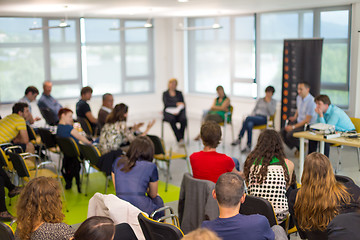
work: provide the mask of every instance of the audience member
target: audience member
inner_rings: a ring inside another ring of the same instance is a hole
[[[34,86],[30,86],[26,88],[25,92],[25,96],[18,101],[20,102],[27,103],[29,108],[29,113],[30,111],[29,119],[26,121],[30,124],[32,124],[36,121],[38,121],[42,118],[37,117],[35,118],[34,119],[32,115],[31,102],[35,101],[39,93],[38,89]]]
[[[85,220],[79,227],[74,234],[74,236],[69,240],[112,240],[114,239],[115,231],[115,226],[113,220],[107,217],[99,216],[94,216]]]
[[[116,192],[116,195],[121,199],[127,201],[141,210],[149,214],[150,214],[157,209],[164,206],[163,200],[161,198],[158,194],[158,172],[156,164],[152,163],[154,152],[154,146],[150,139],[146,136],[139,136],[131,143],[129,149],[126,153],[126,156],[123,156],[116,159],[113,165],[112,178]],[[156,216],[154,217],[159,217],[160,214]]]
[[[265,98],[259,98],[253,110],[251,115],[247,117],[243,123],[242,128],[237,139],[232,143],[233,147],[241,143],[241,140],[247,130],[247,143],[246,147],[241,152],[248,152],[251,150],[252,138],[252,130],[254,126],[262,125],[267,124],[267,117],[275,114],[276,108],[276,101],[272,97],[275,91],[274,87],[268,86],[265,90]]]
[[[88,103],[86,102],[89,101],[91,99],[93,90],[92,89],[92,88],[88,86],[81,88],[81,99],[77,102],[76,107],[76,111],[77,117],[79,117],[87,119],[91,125],[93,130],[95,130],[97,125],[97,120],[93,115],[91,111],[91,109]]]
[[[349,178],[334,175],[332,166],[328,158],[324,155],[320,153],[314,152],[307,156],[304,163],[304,168],[301,180],[302,187],[291,192],[289,198],[289,208],[291,215],[295,217],[297,228],[302,238],[315,239],[321,239],[328,225],[336,215],[349,212],[355,212],[359,205],[360,188]]]
[[[51,96],[52,86],[52,82],[50,81],[45,81],[43,84],[43,92],[37,104],[38,104],[39,109],[43,109],[46,108],[52,111],[53,117],[56,121],[59,121],[58,114],[59,111],[62,107],[60,103],[55,99]]]
[[[316,123],[323,123],[333,125],[335,126],[335,130],[343,132],[355,130],[355,127],[351,120],[345,112],[341,109],[335,105],[331,104],[330,98],[326,95],[320,95],[315,97],[315,101],[316,105],[315,111],[317,114]],[[318,142],[316,141],[309,140],[309,154],[317,150]],[[330,147],[330,143],[325,143],[325,149],[324,154],[329,158]]]
[[[15,234],[15,240],[45,240],[49,239],[56,240],[66,240],[73,236],[75,231],[72,227],[64,223],[63,224],[64,216],[62,209],[61,191],[59,182],[53,178],[39,177],[30,181],[23,189],[18,200],[17,207],[17,228]]]
[[[221,240],[217,235],[216,233],[206,228],[199,228],[185,235],[182,239],[183,240]]]
[[[210,221],[205,221],[202,223],[202,227],[208,228],[216,232],[218,236],[224,240],[251,239],[275,239],[274,233],[270,227],[269,223],[266,217],[257,214],[255,215],[243,215],[239,213],[241,205],[245,200],[244,187],[243,179],[238,175],[234,173],[225,173],[220,176],[215,186],[215,190],[213,190],[213,197],[217,200],[219,208],[219,216],[217,219]]]
[[[11,140],[15,144],[21,146],[24,151],[32,153],[35,151],[34,146],[30,141],[29,143],[29,137],[27,131],[26,124],[25,120],[29,120],[30,116],[29,108],[27,103],[15,103],[12,108],[12,114],[7,116],[0,120],[0,144],[5,143],[9,143]]]
[[[284,149],[280,134],[274,130],[270,130],[268,129],[260,134],[256,147],[248,156],[244,164],[244,172],[248,188],[248,193],[255,196],[267,199],[273,205],[279,224],[288,216],[288,203],[286,195],[286,191],[291,183],[292,176],[294,169],[294,164],[285,157]]]
[[[142,123],[136,124],[135,123],[133,127],[129,128],[126,126],[126,122],[128,114],[128,106],[122,103],[116,105],[112,111],[108,116],[105,124],[101,131],[100,135],[99,144],[99,148],[102,154],[106,154],[106,153],[120,149],[122,147],[129,146],[131,142],[135,139],[137,135],[145,136],[154,124],[155,120],[151,121],[147,126],[146,130],[142,133],[138,129],[144,124]]]
[[[328,238],[330,240],[350,240],[348,239],[356,240],[360,240],[360,234],[358,233],[360,224],[360,210],[359,210],[355,212],[346,213],[337,215],[329,224],[327,228]]]
[[[295,147],[299,150],[299,139],[292,136],[294,132],[304,131],[304,124],[314,123],[316,120],[316,114],[315,109],[316,105],[314,101],[314,97],[310,93],[310,85],[305,82],[299,82],[297,85],[297,89],[298,95],[296,99],[296,105],[297,109],[294,116],[289,117],[290,124],[286,126],[281,130],[281,134],[286,145],[291,149]]]
[[[74,139],[77,143],[80,141],[87,145],[92,143],[84,136],[79,133],[73,126],[72,110],[65,108],[61,108],[58,113],[59,122],[56,135],[60,136],[58,137],[70,138]],[[80,163],[77,158],[71,158],[65,155],[64,154],[63,160],[62,173],[64,177],[66,184],[65,189],[71,189],[72,185],[72,179],[75,177],[78,188],[78,192],[81,193],[81,188],[80,177],[79,173],[81,168]]]
[[[6,172],[1,168],[0,169],[0,221],[11,221],[15,219],[7,210],[5,202],[5,192],[4,188],[6,187],[8,190],[8,196],[11,198],[21,193],[22,187],[18,187],[12,184]]]
[[[184,133],[187,123],[184,99],[182,93],[176,89],[178,83],[176,79],[174,78],[169,80],[168,86],[168,90],[163,93],[164,112],[163,110],[164,117],[163,120],[169,122],[175,135],[178,142],[183,142],[184,137]],[[180,128],[177,127],[176,124],[178,121],[180,124]]]
[[[221,136],[221,128],[216,122],[212,121],[206,121],[201,127],[200,135],[204,146],[204,148],[202,151],[193,153],[190,157],[190,161],[193,173],[193,177],[199,179],[213,181],[215,184],[221,174],[228,172],[234,172],[238,174],[243,174],[236,170],[234,160],[226,155],[216,152],[216,148],[220,142]]]
[[[108,93],[105,93],[102,97],[102,105],[98,113],[98,122],[100,132],[102,128],[105,125],[107,116],[110,114],[113,109],[113,104],[114,100],[112,94]]]

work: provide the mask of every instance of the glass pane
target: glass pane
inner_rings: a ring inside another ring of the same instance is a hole
[[[313,36],[313,12],[303,13],[303,29],[302,36],[300,37],[307,38],[312,38]]]
[[[260,15],[260,35],[261,39],[280,39],[282,40],[286,38],[298,38],[298,13],[293,13],[268,13]]]
[[[255,83],[247,83],[235,82],[233,85],[233,94],[236,96],[251,97],[256,98],[257,96],[257,84]]]
[[[235,28],[234,26],[235,34],[235,39],[238,40],[254,40],[255,38],[255,27],[254,23],[255,19],[254,16],[248,16],[244,17],[239,17],[235,18]]]
[[[61,85],[57,85],[54,82],[51,94],[54,98],[61,98],[80,97],[80,94],[81,88],[80,84],[71,84]]]
[[[75,45],[74,46],[52,47],[50,49],[51,71],[51,79],[54,80],[73,80],[78,78],[77,61],[77,53]]]
[[[320,23],[321,35],[319,36],[326,38],[348,38],[348,31],[349,11],[347,10],[343,10],[339,11],[333,11],[321,12],[320,18],[321,17]]]
[[[147,44],[127,44],[126,47],[126,75],[129,76],[140,76],[147,75],[149,74],[148,63],[148,51]]]
[[[121,20],[115,19],[84,19],[85,23],[85,41],[88,42],[119,42],[120,40],[120,31],[114,30],[112,31],[108,29],[112,28],[118,28],[119,26],[119,21]]]
[[[148,31],[153,30],[150,28],[141,28],[137,29],[129,29],[124,31],[125,37],[125,41],[128,42],[145,42],[147,41],[147,37]],[[147,22],[145,21],[125,21],[125,27],[142,27]]]
[[[34,27],[42,27],[42,20],[39,18],[0,18],[0,43],[23,43],[27,42],[36,43],[34,42],[42,43],[42,30],[34,30],[30,31],[29,28]]]
[[[145,92],[149,92],[150,90],[150,81],[148,80],[133,80],[131,81],[126,81],[125,84],[125,91],[128,93],[134,93]]]
[[[121,69],[120,46],[86,46],[86,53],[87,75],[88,85],[92,87],[94,91],[94,95],[99,95],[103,94],[107,92],[116,93],[121,93]]]
[[[254,41],[237,41],[235,45],[235,77],[238,78],[248,78],[255,79],[255,45]]]
[[[321,94],[325,94],[328,95],[331,100],[331,103],[336,105],[340,107],[343,106],[345,107],[349,105],[349,92],[347,91],[331,90],[321,89]]]
[[[347,43],[326,43],[326,40],[323,45],[322,61],[321,78],[321,82],[334,83],[347,83],[347,62],[348,58]]]
[[[218,23],[223,27],[219,29],[212,29],[212,28],[204,30],[197,30],[187,32],[190,34],[194,34],[196,41],[202,41],[223,40],[229,40],[230,36],[230,18],[228,17],[224,17],[220,18],[202,18],[190,19],[189,22],[189,26],[192,27],[211,27],[213,24]]]
[[[32,48],[0,48],[0,70],[1,74],[0,87],[0,101],[3,102],[16,101],[21,98],[24,94],[25,89],[28,85],[32,85],[36,86],[40,91],[42,88],[42,84],[45,78],[44,74],[43,51],[41,47],[34,47]]]
[[[49,32],[50,42],[71,42],[75,43],[76,41],[76,24],[75,20],[67,20],[66,23],[71,26],[70,27],[62,28],[57,28],[49,29]],[[61,22],[61,20],[49,20],[49,26],[58,26]]]

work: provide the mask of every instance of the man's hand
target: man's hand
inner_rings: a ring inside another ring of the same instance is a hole
[[[39,117],[35,117],[35,119],[33,120],[38,121],[42,119]]]
[[[323,117],[323,113],[321,109],[317,107],[316,106],[315,111],[319,116],[319,117]]]
[[[293,130],[295,128],[294,125],[289,125],[285,127],[285,131],[289,132]]]
[[[292,116],[288,118],[290,122],[294,122],[296,120],[295,116]]]

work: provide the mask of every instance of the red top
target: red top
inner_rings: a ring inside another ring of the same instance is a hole
[[[199,179],[213,181],[215,184],[221,174],[228,172],[230,172],[235,168],[235,164],[233,159],[224,154],[218,153],[214,151],[207,152],[202,151],[193,153],[190,157],[190,161],[192,168],[193,173],[193,177]]]

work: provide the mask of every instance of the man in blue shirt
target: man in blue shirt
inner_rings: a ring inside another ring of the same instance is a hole
[[[294,137],[293,138],[293,133],[297,132],[304,131],[304,124],[310,124],[315,123],[316,119],[316,115],[315,110],[316,105],[314,101],[314,97],[310,93],[310,85],[305,82],[298,82],[297,89],[298,95],[296,99],[296,103],[297,109],[294,116],[288,118],[290,124],[286,126],[281,130],[281,134],[285,144],[291,149],[295,147],[299,150],[299,139]]]
[[[59,121],[58,114],[59,111],[62,107],[62,105],[55,99],[51,96],[52,86],[52,82],[48,81],[45,81],[43,84],[43,92],[38,102],[38,105],[39,109],[43,109],[47,108],[52,111],[53,119],[57,122]]]
[[[343,110],[336,106],[332,104],[328,96],[326,95],[318,95],[314,100],[316,104],[315,112],[317,113],[317,117],[316,122],[319,123],[323,123],[335,126],[335,130],[343,132],[355,130],[355,126],[353,124],[351,120],[348,116]],[[317,141],[309,141],[309,154],[316,151],[318,143]],[[329,158],[330,145],[329,143],[325,143],[324,154]]]
[[[240,176],[235,173],[228,172],[223,174],[219,177],[215,186],[215,190],[213,190],[213,197],[217,200],[220,214],[217,219],[210,221],[205,221],[202,223],[202,227],[207,228],[216,232],[218,236],[224,240],[258,239],[275,239],[275,235],[269,224],[267,218],[261,215],[256,214],[252,215],[243,215],[239,213],[240,207],[245,200],[246,195],[244,193],[244,181]]]

